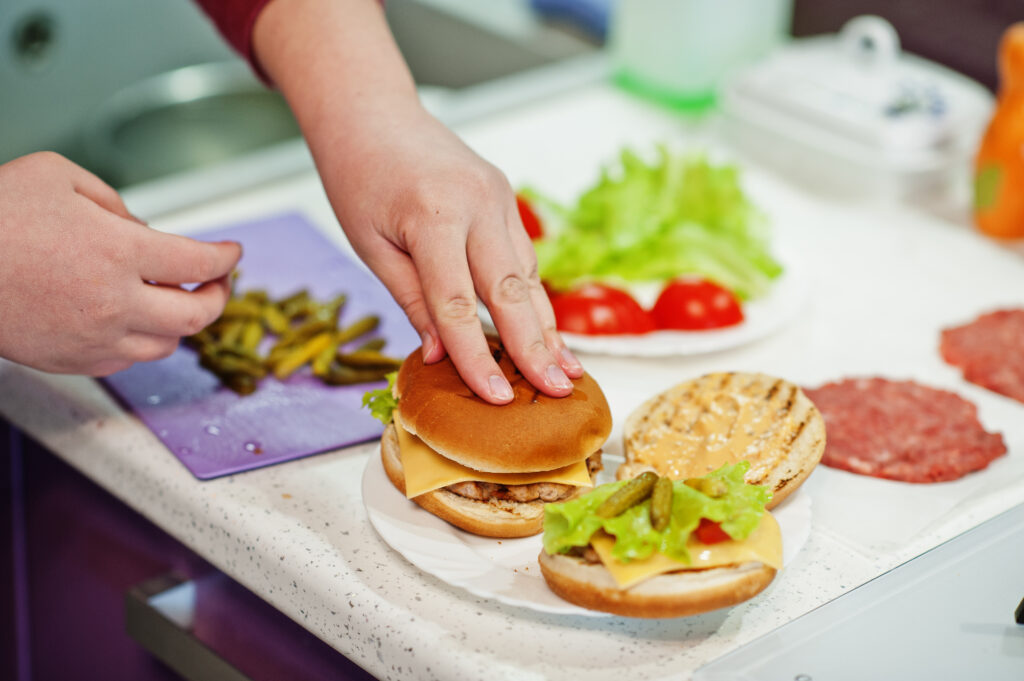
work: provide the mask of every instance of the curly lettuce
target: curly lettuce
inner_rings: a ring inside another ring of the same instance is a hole
[[[771,495],[766,487],[748,484],[743,480],[750,463],[744,462],[724,466],[706,476],[723,481],[727,490],[720,497],[710,497],[680,481],[673,481],[672,512],[668,526],[660,533],[650,523],[649,499],[612,518],[599,518],[594,512],[600,504],[628,481],[622,481],[601,485],[585,495],[563,503],[546,504],[545,509],[543,545],[548,554],[564,553],[575,547],[586,547],[596,531],[603,530],[616,538],[612,556],[623,562],[645,559],[657,551],[686,564],[691,562],[686,546],[688,539],[704,517],[714,521],[734,540],[745,540],[758,526]]]
[[[650,164],[629,148],[622,151],[618,167],[604,169],[598,182],[580,196],[575,206],[564,207],[528,188],[522,192],[544,212],[546,237],[535,242],[540,276],[557,289],[569,289],[586,280],[624,281],[628,283],[662,282],[683,275],[702,276],[728,288],[743,300],[763,296],[784,268],[769,252],[769,225],[765,215],[750,202],[740,186],[738,169],[732,165],[714,165],[701,155],[673,155],[663,146],[657,149],[657,158]]]
[[[369,409],[372,416],[386,425],[392,421],[392,413],[397,406],[398,400],[393,393],[394,383],[398,372],[390,372],[386,377],[388,382],[385,388],[369,391],[364,394],[362,400],[362,406]]]

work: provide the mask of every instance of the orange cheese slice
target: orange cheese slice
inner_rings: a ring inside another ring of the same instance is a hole
[[[623,563],[611,556],[616,538],[599,530],[591,539],[591,545],[620,588],[627,588],[656,575],[682,570],[707,568],[753,561],[757,561],[778,569],[782,567],[782,546],[781,533],[777,522],[771,514],[766,511],[759,525],[745,541],[730,540],[713,544],[702,544],[692,534],[686,546],[692,561],[689,565],[660,553],[656,553],[645,559]]]
[[[508,485],[517,485],[549,482],[584,487],[594,486],[584,460],[558,469],[533,473],[491,473],[474,470],[444,457],[429,447],[421,439],[402,428],[398,412],[394,412],[394,419],[399,442],[401,459],[405,477],[406,496],[410,498],[459,482],[477,481]]]

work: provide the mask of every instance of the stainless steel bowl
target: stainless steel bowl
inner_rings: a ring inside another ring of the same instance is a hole
[[[182,68],[140,81],[121,90],[103,104],[86,127],[83,142],[89,165],[114,186],[121,187],[192,169],[208,166],[298,136],[299,128],[282,96],[264,86],[241,61],[202,64]]]

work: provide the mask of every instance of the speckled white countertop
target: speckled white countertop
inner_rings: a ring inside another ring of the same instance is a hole
[[[998,306],[1024,304],[1024,259],[981,238],[961,224],[891,205],[812,198],[745,161],[747,187],[773,220],[779,242],[797,251],[811,283],[803,313],[783,331],[739,349],[688,358],[640,359],[582,356],[608,395],[616,426],[606,451],[620,454],[619,425],[639,401],[678,381],[713,370],[756,370],[812,385],[849,375],[878,374],[953,389],[976,403],[985,426],[1002,432],[1010,451],[988,469],[955,483],[912,487],[819,468],[805,485],[812,498],[812,528],[808,542],[764,594],[736,608],[687,619],[656,621],[547,615],[474,597],[416,569],[380,540],[368,522],[360,492],[363,467],[378,450],[375,442],[205,483],[195,480],[140,422],[122,410],[93,379],[45,375],[0,361],[0,413],[78,469],[373,674],[386,679],[685,679],[695,668],[775,628],[1024,499],[1024,406],[963,382],[937,355],[938,331]],[[588,182],[623,143],[714,144],[714,125],[693,126],[598,84],[458,127],[467,142],[506,171],[514,185],[530,184],[566,198]],[[159,218],[154,227],[187,232],[298,208],[345,248],[315,175],[309,170],[253,190]]]

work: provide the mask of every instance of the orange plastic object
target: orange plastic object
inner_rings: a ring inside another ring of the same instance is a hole
[[[988,235],[1004,238],[1024,238],[1024,21],[1009,27],[1001,40],[999,55],[1000,87],[995,112],[984,136],[975,160],[974,193],[974,216],[977,227]]]

